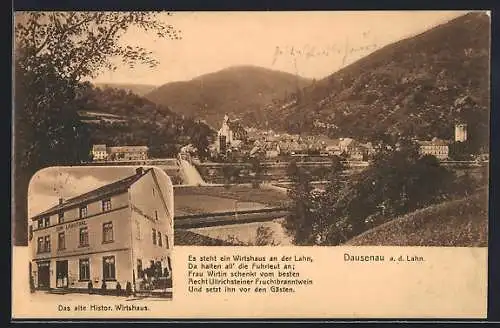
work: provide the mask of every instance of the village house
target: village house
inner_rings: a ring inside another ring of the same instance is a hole
[[[451,141],[439,139],[435,137],[430,141],[416,141],[419,146],[419,151],[421,155],[431,155],[435,157],[440,160],[445,160],[449,158],[449,150]],[[467,124],[464,122],[457,122],[455,125],[455,142],[467,142]],[[461,99],[461,101],[466,101],[468,98],[464,98],[465,100]]]
[[[67,291],[79,291],[86,290],[91,286],[99,291],[104,284],[108,290],[116,290],[118,284],[124,290],[129,284],[133,291],[141,290],[143,285],[150,280],[153,272],[157,282],[171,280],[171,252],[173,244],[173,188],[170,178],[162,176],[152,168],[146,169],[138,168],[134,174],[123,179],[66,200],[60,199],[58,204],[30,218],[29,227],[30,271],[34,289],[57,289]]]
[[[435,137],[430,141],[417,141],[419,147],[419,151],[421,155],[431,155],[435,157],[440,160],[444,160],[448,158],[449,154],[449,146],[450,142],[448,141],[442,140]]]
[[[98,144],[92,146],[92,161],[119,161],[144,160],[148,159],[148,155],[149,149],[147,146],[119,146],[109,147],[104,144]]]
[[[92,159],[95,161],[99,161],[106,160],[108,156],[107,148],[106,145],[102,144],[96,144],[98,145],[93,145],[92,150]]]
[[[108,147],[108,156],[110,160],[145,160],[148,158],[148,154],[149,148],[146,146],[117,146],[115,147]]]
[[[341,153],[349,153],[354,149],[356,145],[356,141],[354,139],[350,138],[339,138],[339,146]]]

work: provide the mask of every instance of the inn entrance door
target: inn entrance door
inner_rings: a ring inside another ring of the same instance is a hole
[[[45,261],[43,262],[39,262],[37,263],[38,271],[38,288],[44,289],[50,287],[50,263],[49,261]]]
[[[56,264],[56,275],[57,279],[56,283],[56,287],[61,288],[67,288],[68,286],[68,262],[69,261],[66,260],[62,261],[57,261]]]

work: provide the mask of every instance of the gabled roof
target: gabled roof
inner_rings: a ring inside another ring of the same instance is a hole
[[[77,196],[69,199],[65,201],[61,204],[58,204],[32,217],[32,220],[45,216],[54,214],[64,209],[64,210],[76,207],[78,206],[106,196],[126,191],[131,185],[145,175],[149,173],[152,169],[152,168],[141,171],[143,173],[138,173],[104,186],[98,188]]]
[[[430,141],[417,141],[417,143],[421,146],[446,146],[450,144],[450,142],[445,140],[435,138]]]
[[[107,149],[105,144],[94,144],[93,146],[93,150],[96,151],[106,151],[106,149]]]
[[[107,147],[110,152],[127,152],[144,151],[148,151],[148,146],[115,146],[111,147]]]

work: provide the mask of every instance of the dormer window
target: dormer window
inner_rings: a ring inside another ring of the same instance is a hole
[[[44,227],[48,227],[50,224],[50,217],[45,217],[43,220],[44,223]]]

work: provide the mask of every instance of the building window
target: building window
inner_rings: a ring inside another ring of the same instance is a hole
[[[60,232],[58,235],[58,249],[60,250],[64,250],[66,248],[65,245],[65,234],[64,232]]]
[[[171,248],[169,246],[169,241],[168,236],[169,235],[165,234],[165,244],[167,249]]]
[[[38,229],[44,228],[43,227],[43,219],[38,219],[37,221],[38,225]]]
[[[30,242],[33,238],[33,227],[31,224],[29,227],[29,240]]]
[[[46,252],[50,252],[51,248],[50,235],[48,235],[44,237],[44,251]]]
[[[109,256],[107,257],[103,257],[103,278],[105,281],[108,280],[115,280],[115,257],[113,256]]]
[[[89,246],[89,241],[88,228],[86,227],[82,228],[80,228],[79,239],[79,246],[82,247]]]
[[[159,211],[155,210],[155,219],[158,220],[158,212]]]
[[[79,215],[80,219],[87,217],[87,210],[88,212],[87,206],[83,206],[81,207],[80,207],[79,211]]]
[[[156,234],[156,230],[154,229],[152,229],[152,236],[153,244],[155,245],[157,244],[156,239],[157,235]]]
[[[141,259],[137,259],[137,274],[138,278],[143,278],[144,276],[144,274],[142,266],[142,261]]]
[[[44,220],[44,227],[48,227],[50,224],[50,217],[46,217],[42,220]]]
[[[59,212],[58,215],[58,223],[63,223],[64,221],[64,212]]]
[[[162,244],[162,236],[160,231],[158,231],[158,244],[161,248]]]
[[[103,212],[111,210],[111,199],[107,199],[102,201],[102,210]]]
[[[106,243],[113,242],[113,223],[111,222],[107,222],[103,224],[103,243]]]
[[[84,259],[80,259],[79,262],[79,280],[82,281],[89,281],[90,279],[90,262],[88,258]]]
[[[44,252],[44,241],[43,237],[38,237],[37,244],[37,252],[40,253]]]
[[[155,190],[153,187],[152,192],[153,198],[155,195]]]

